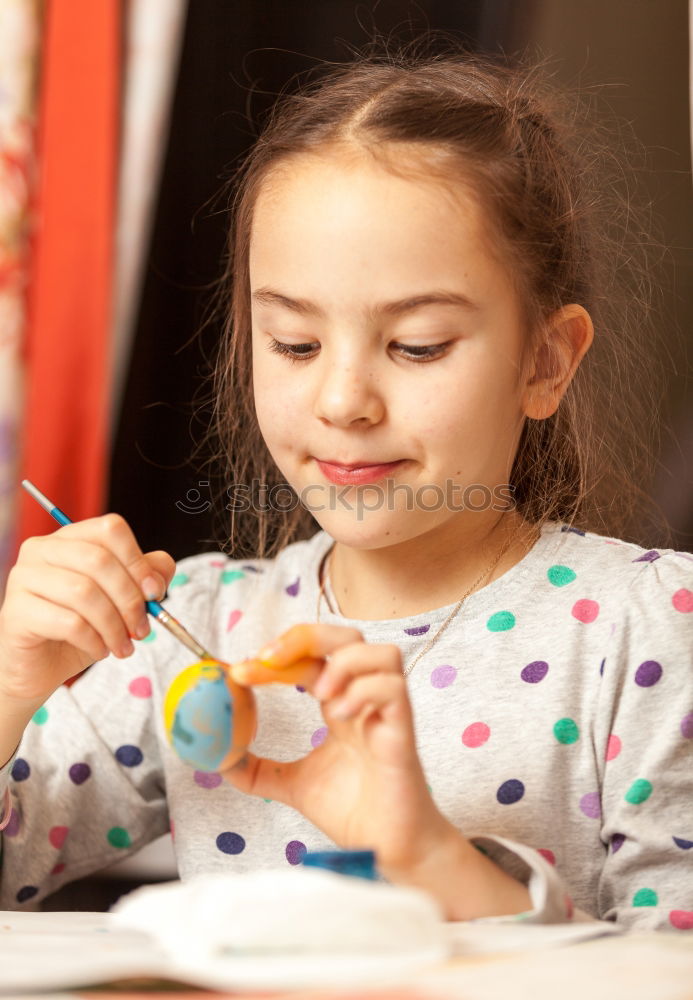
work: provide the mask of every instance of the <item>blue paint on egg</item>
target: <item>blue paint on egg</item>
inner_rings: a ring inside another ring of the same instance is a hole
[[[233,707],[232,698],[220,670],[219,677],[210,679],[201,678],[181,697],[176,708],[171,733],[173,747],[183,761],[202,771],[216,771],[231,748],[233,728]]]

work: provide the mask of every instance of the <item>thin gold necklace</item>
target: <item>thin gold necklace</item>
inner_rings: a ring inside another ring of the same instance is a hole
[[[471,594],[494,570],[510,546],[512,535],[504,543],[490,564],[459,600],[433,637],[429,639],[424,647],[403,670],[404,676],[408,676],[422,657],[428,653],[458,614],[464,603]],[[316,609],[316,623],[320,623],[320,609],[323,598],[329,607],[329,601],[325,593],[325,581],[327,565],[332,555],[334,543],[321,563],[319,574],[319,588]]]

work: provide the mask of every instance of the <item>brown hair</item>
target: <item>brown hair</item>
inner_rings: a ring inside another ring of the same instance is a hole
[[[418,45],[401,52],[360,55],[351,63],[330,66],[325,74],[277,102],[262,133],[234,177],[228,266],[221,290],[227,316],[214,386],[219,454],[225,465],[225,483],[263,482],[270,488],[284,482],[261,437],[254,411],[251,369],[249,246],[254,206],[263,182],[280,161],[343,143],[365,147],[375,155],[396,143],[434,154],[448,182],[471,181],[496,231],[496,243],[518,286],[529,338],[543,338],[546,317],[562,305],[578,302],[589,311],[595,326],[595,339],[554,416],[526,421],[510,477],[518,510],[532,523],[559,519],[579,528],[642,542],[647,508],[654,509],[646,493],[658,440],[656,433],[661,374],[651,316],[652,279],[651,238],[633,206],[633,182],[613,148],[613,128],[597,122],[589,102],[554,87],[541,66],[456,51],[427,55]],[[290,541],[310,535],[317,525],[308,511],[299,506],[288,512],[251,510],[237,525],[232,511],[231,550],[238,557],[272,555]]]

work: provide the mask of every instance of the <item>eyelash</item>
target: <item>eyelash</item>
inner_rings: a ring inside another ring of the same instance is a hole
[[[393,342],[392,346],[401,348],[406,359],[417,363],[425,363],[435,360],[443,355],[451,342],[434,345],[404,345]],[[270,351],[285,357],[293,363],[303,360],[310,360],[314,355],[303,349],[314,347],[309,343],[292,345],[283,343],[271,338],[268,347]]]

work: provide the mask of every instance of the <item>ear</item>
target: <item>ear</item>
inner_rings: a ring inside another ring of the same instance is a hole
[[[525,416],[538,420],[545,419],[555,412],[585,354],[592,344],[594,333],[593,323],[587,311],[579,304],[569,304],[558,310],[549,317],[544,330],[544,339],[538,346],[528,366],[530,374],[525,383],[523,405]]]

